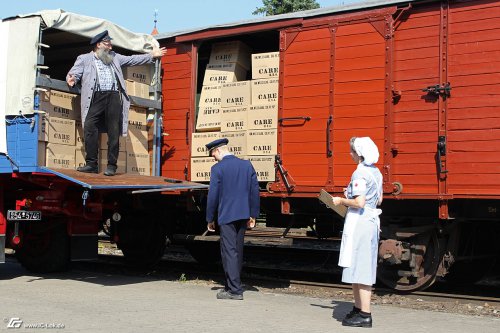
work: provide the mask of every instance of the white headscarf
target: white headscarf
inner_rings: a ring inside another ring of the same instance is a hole
[[[368,165],[372,164],[377,163],[379,156],[379,152],[377,147],[370,137],[359,137],[354,140],[354,147],[357,155],[364,158],[363,164]]]

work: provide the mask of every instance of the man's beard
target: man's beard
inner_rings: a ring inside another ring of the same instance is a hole
[[[110,50],[105,48],[98,48],[96,51],[97,56],[104,64],[109,65],[113,61],[114,55],[110,53]]]

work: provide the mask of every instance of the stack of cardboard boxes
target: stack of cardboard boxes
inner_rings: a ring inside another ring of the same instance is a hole
[[[46,112],[39,119],[38,137],[39,143],[39,157],[38,164],[53,168],[74,169],[79,166],[85,165],[85,154],[84,139],[80,108],[80,96],[53,90],[40,94],[40,110]],[[118,173],[127,173],[143,175],[150,175],[150,161],[148,153],[148,133],[146,125],[146,109],[131,107],[129,111],[128,137],[120,137],[119,144]],[[107,163],[107,134],[100,134],[99,170],[105,170]]]
[[[38,138],[38,157],[38,164],[53,168],[75,169],[76,129],[76,122],[81,123],[80,100],[79,96],[58,91],[53,90],[40,93],[40,101],[39,110],[46,112],[39,115]]]
[[[214,132],[206,133],[193,133],[192,142],[191,181],[208,181],[210,176],[210,167],[216,163],[214,159],[209,157],[204,147],[205,144],[218,138],[228,138],[230,151],[235,155],[241,158],[250,160],[256,170],[259,181],[275,181],[274,156],[277,152],[277,120],[279,52],[251,54],[252,81],[222,82],[220,89],[220,105],[217,113],[213,113],[212,120],[213,127],[208,127]],[[241,52],[242,49],[248,50],[239,42],[232,42],[233,48],[226,48],[226,54],[217,53],[219,44],[214,44],[210,59],[216,60],[220,59],[238,61],[244,66],[250,61],[250,54]],[[202,90],[197,124],[196,128],[198,132],[207,128],[203,122],[206,117],[202,103],[206,102]]]
[[[192,134],[191,167],[191,181],[208,181],[210,177],[210,168],[215,164],[215,160],[209,156],[203,145],[220,137],[222,114],[227,107],[236,105],[245,106],[250,102],[250,86],[249,81],[244,81],[250,68],[250,49],[245,44],[238,41],[233,41],[213,44],[208,64],[206,69],[199,101],[196,125],[196,133]],[[234,90],[243,90],[246,97],[244,102],[238,101],[238,96],[232,95]],[[233,98],[231,102],[221,100],[229,94]],[[247,148],[245,144],[240,144],[239,149]],[[243,143],[245,135],[239,141]]]
[[[252,82],[251,80],[252,103],[249,109],[248,116],[247,153],[249,161],[253,164],[259,181],[275,181],[276,172],[274,167],[275,157],[277,151],[278,99],[279,75],[279,52],[269,52],[265,53],[252,54]]]

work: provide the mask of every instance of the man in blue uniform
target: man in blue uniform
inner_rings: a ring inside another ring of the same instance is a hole
[[[225,274],[225,288],[217,293],[217,299],[243,300],[243,290],[241,284],[240,274],[243,260],[244,235],[247,228],[255,226],[255,218],[259,216],[260,206],[259,187],[255,170],[249,161],[242,160],[230,153],[227,146],[228,138],[222,138],[209,143],[205,146],[209,152],[218,162],[211,169],[210,185],[208,195],[206,217],[208,231],[215,231],[215,216],[217,212],[217,220],[220,230],[221,257]]]

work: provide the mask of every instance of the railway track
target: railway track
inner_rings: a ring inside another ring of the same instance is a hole
[[[274,248],[272,253],[261,248],[251,248],[245,248],[245,259],[242,277],[247,285],[276,289],[296,289],[314,293],[314,291],[349,298],[351,289],[349,285],[338,283],[340,279],[340,271],[336,265],[337,259],[335,255],[329,257],[325,251],[320,251],[313,256],[308,252],[296,250],[287,254],[285,250],[278,254]],[[402,297],[410,301],[439,303],[470,304],[481,306],[487,305],[498,307],[498,313],[500,317],[500,284],[500,279],[488,285],[479,284],[459,287],[438,281],[429,290],[416,292],[404,295],[395,294],[393,290],[376,285],[374,295],[376,301],[397,298],[399,303]],[[222,281],[223,275],[220,265],[206,264],[198,264],[182,246],[171,246],[154,271],[146,273],[177,280],[182,279],[193,280]],[[128,271],[125,267],[125,263],[118,251],[112,254],[101,254],[97,264],[117,266],[123,272],[137,274],[145,274],[134,270]],[[114,246],[105,240],[101,240],[101,248]]]

